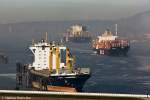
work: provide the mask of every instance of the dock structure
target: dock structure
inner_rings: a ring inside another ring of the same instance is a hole
[[[65,100],[63,99],[68,100],[150,100],[150,96],[149,94],[143,95],[145,94],[123,94],[107,93],[89,93],[79,92],[75,93],[67,92],[56,92],[40,91],[24,91],[8,90],[0,90],[0,99],[4,99],[9,100],[7,99],[12,100],[10,99],[19,100],[36,100],[34,99],[39,100],[43,99],[46,100]]]
[[[10,61],[8,61],[8,56],[7,56],[4,54],[0,52],[0,63],[5,64],[6,64]]]
[[[30,87],[29,84],[30,77],[29,76],[29,72],[27,70],[27,66],[25,65],[20,64],[22,63],[17,62],[16,65],[17,66],[16,69],[16,90],[18,90]]]

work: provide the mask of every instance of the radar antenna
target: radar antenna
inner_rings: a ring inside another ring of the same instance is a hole
[[[118,25],[116,23],[115,25],[116,37],[118,34]]]
[[[45,42],[48,42],[48,33],[46,31],[45,36]]]
[[[34,45],[35,41],[36,40],[32,39],[32,45]]]

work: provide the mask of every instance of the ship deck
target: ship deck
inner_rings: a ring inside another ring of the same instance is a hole
[[[59,73],[60,74],[56,73],[52,73],[54,72],[50,73],[51,72],[47,69],[43,70],[35,70],[31,69],[30,72],[30,73],[41,76],[45,77],[54,76],[69,76],[82,75],[90,75],[90,69],[88,68],[79,68],[75,70],[72,70],[71,72],[68,70],[64,70]]]

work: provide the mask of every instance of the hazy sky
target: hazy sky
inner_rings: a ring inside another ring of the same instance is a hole
[[[103,20],[109,20],[116,19],[124,17],[131,16],[137,13],[146,11],[150,10],[150,0],[0,0],[0,23],[9,23],[16,22],[35,21],[39,21],[44,20],[42,21],[51,20],[83,20],[81,19],[88,20],[98,19]]]

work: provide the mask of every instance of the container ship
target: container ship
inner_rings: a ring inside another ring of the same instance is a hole
[[[119,38],[117,30],[117,23],[116,25],[116,35],[113,35],[111,31],[108,29],[100,36],[98,36],[94,41],[93,39],[92,46],[93,50],[96,51],[97,54],[104,55],[115,55],[113,56],[122,55],[127,55],[127,51],[128,52],[130,48],[130,44],[128,40]]]
[[[65,33],[64,40],[67,42],[71,41],[70,42],[80,43],[84,43],[92,41],[91,40],[91,36],[89,32],[87,30],[86,26],[76,25],[71,26],[69,29],[67,29],[66,35]]]
[[[48,44],[47,39],[44,39],[39,42],[35,43],[35,42],[28,48],[32,51],[34,59],[33,63],[26,65],[20,64],[22,63],[17,63],[17,75],[16,80],[17,82],[16,89],[19,89],[20,85],[26,84],[24,86],[28,87],[29,89],[31,88],[37,90],[53,91],[70,92],[81,92],[83,87],[85,83],[90,77],[90,69],[88,68],[79,67],[75,66],[75,61],[73,56],[72,56],[68,47],[62,45],[58,45],[54,43],[49,43]]]

